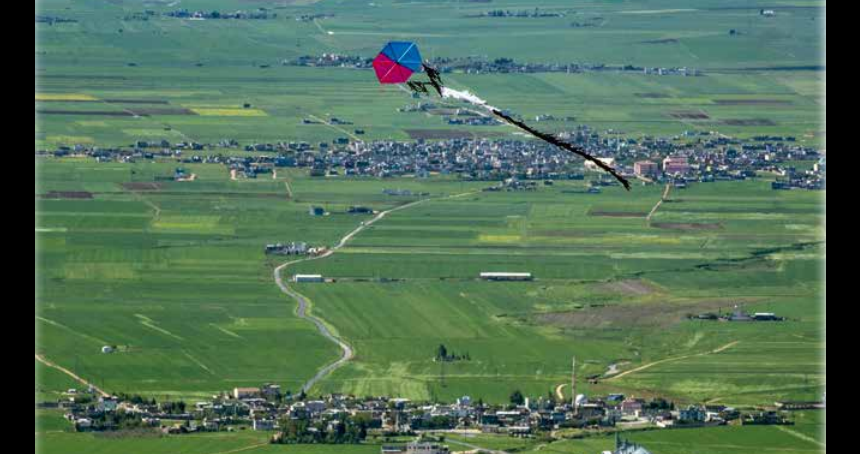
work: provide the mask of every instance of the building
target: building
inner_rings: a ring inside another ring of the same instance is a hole
[[[591,161],[585,161],[584,166],[586,170],[596,171],[601,170],[598,165]],[[603,157],[597,159],[606,165],[610,167],[615,167],[615,158]]]
[[[236,387],[238,388],[234,388],[233,397],[238,400],[260,397],[261,395],[261,388],[250,387],[244,388]]]
[[[372,208],[361,206],[350,206],[347,211],[350,214],[373,214],[374,212]]]
[[[752,315],[753,321],[783,321],[785,318],[779,317],[775,313],[766,312],[757,312]]]
[[[275,421],[270,419],[263,419],[259,420],[255,419],[252,424],[253,431],[271,431],[275,430],[277,426]]]
[[[634,163],[634,174],[639,177],[652,178],[659,176],[660,170],[658,164],[652,161],[638,161]]]
[[[321,283],[325,281],[322,275],[314,274],[297,274],[293,276],[293,281],[297,283]]]
[[[663,172],[668,175],[685,174],[690,171],[690,166],[686,157],[680,156],[667,156],[663,161]]]
[[[641,446],[631,443],[626,440],[621,440],[619,435],[616,431],[616,446],[614,451],[604,451],[603,454],[652,454],[648,450]]]
[[[643,408],[643,400],[630,398],[622,402],[620,406],[621,411],[623,415],[628,416],[638,416],[641,412]]]
[[[100,397],[98,402],[97,409],[102,412],[111,412],[116,411],[119,402],[117,398],[113,397]]]
[[[383,445],[381,449],[381,454],[448,454],[450,451],[448,447],[434,443],[415,442],[404,445]]]
[[[270,399],[277,399],[281,394],[281,386],[276,384],[265,384],[261,389],[261,393],[265,398]]]
[[[415,443],[411,443],[407,445],[405,453],[408,454],[446,454],[450,452],[448,447],[437,444],[431,443],[421,443],[417,442]]]
[[[492,281],[529,281],[534,279],[531,273],[523,272],[481,272],[479,277],[483,280]]]

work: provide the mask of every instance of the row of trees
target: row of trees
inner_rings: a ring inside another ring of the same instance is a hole
[[[360,444],[366,439],[370,423],[368,419],[361,417],[349,417],[345,416],[336,418],[330,421],[324,421],[313,423],[307,419],[286,419],[281,422],[282,430],[273,437],[272,443],[277,444]]]
[[[440,362],[468,361],[472,360],[469,353],[462,354],[458,354],[452,351],[449,351],[447,347],[443,344],[438,347],[436,353],[435,357],[435,361]]]

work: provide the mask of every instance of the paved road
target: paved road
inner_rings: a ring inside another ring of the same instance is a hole
[[[320,255],[292,261],[282,264],[274,269],[274,279],[281,291],[296,301],[298,305],[296,313],[299,318],[312,322],[323,336],[335,343],[342,349],[341,358],[319,370],[316,375],[307,382],[301,389],[307,393],[319,382],[327,376],[350,361],[355,355],[354,349],[345,341],[334,333],[324,321],[308,312],[309,304],[307,298],[289,287],[283,277],[283,273],[287,268],[296,264],[314,260],[319,260],[330,256],[342,248],[357,235],[380,220],[392,213],[412,207],[436,199],[423,199],[380,212],[370,220],[363,222],[355,229],[342,238],[337,245]],[[447,197],[448,198],[460,197],[470,192]]]

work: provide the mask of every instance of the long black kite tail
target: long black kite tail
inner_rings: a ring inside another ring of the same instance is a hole
[[[579,147],[560,140],[554,136],[534,129],[522,122],[515,119],[493,108],[492,113],[507,122],[529,133],[534,136],[560,148],[573,152],[584,159],[593,163],[600,168],[610,174],[623,185],[627,192],[631,190],[630,182],[620,174],[617,170],[600,160],[590,155],[583,149]]]

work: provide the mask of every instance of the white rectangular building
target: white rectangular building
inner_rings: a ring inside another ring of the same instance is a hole
[[[480,278],[484,280],[495,281],[528,281],[533,279],[532,273],[522,272],[480,272]]]
[[[325,281],[322,275],[314,274],[297,274],[293,276],[293,281],[297,283],[320,283]]]

